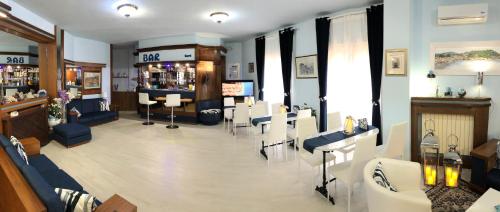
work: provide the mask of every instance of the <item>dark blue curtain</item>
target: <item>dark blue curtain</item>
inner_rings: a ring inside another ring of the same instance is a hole
[[[367,25],[368,33],[369,53],[371,73],[372,93],[372,125],[379,128],[379,133],[377,139],[377,145],[382,145],[382,126],[381,122],[380,101],[381,83],[383,70],[383,20],[383,5],[378,5],[367,8]]]
[[[321,133],[327,130],[327,101],[326,97],[327,93],[327,81],[328,59],[328,53],[330,30],[330,19],[326,18],[317,18],[316,21],[317,52],[318,68],[319,97],[320,103],[319,124]]]
[[[294,29],[288,28],[280,31],[279,35],[280,47],[281,61],[282,73],[284,92],[284,105],[288,106],[288,111],[292,110],[291,109],[291,98],[290,94],[292,66],[293,41],[294,35]]]
[[[265,37],[263,36],[255,39],[256,47],[256,61],[257,81],[259,92],[259,100],[263,100],[264,96],[263,87],[264,89],[264,74],[265,54]]]

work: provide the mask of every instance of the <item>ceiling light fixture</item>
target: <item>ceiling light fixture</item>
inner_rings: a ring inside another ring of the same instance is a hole
[[[211,20],[215,22],[215,23],[219,23],[219,24],[224,22],[228,20],[229,18],[229,14],[225,12],[213,12],[215,13],[211,13],[210,16]]]
[[[134,15],[138,10],[138,6],[133,4],[128,3],[126,4],[122,4],[117,7],[118,13],[119,13],[127,18]]]

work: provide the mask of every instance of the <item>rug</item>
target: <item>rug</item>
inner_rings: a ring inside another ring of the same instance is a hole
[[[426,191],[427,197],[431,200],[432,204],[432,212],[463,212],[467,210],[481,195],[471,190],[468,186],[466,182],[460,181],[458,188],[447,188],[444,184],[444,182],[439,182],[437,186],[433,187],[429,186],[426,186]]]

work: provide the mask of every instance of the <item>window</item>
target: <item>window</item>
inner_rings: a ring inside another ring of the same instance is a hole
[[[355,119],[366,118],[371,122],[372,108],[371,80],[369,58],[367,31],[367,22],[366,13],[360,14],[348,15],[332,19],[330,30],[330,40],[329,47],[327,97],[328,101],[328,112],[340,112],[343,116],[352,115]]]
[[[283,80],[282,76],[281,63],[280,48],[279,37],[278,33],[273,34],[273,35],[266,37],[265,53],[264,82],[264,100],[270,103],[270,105],[274,103],[283,103],[284,97]]]

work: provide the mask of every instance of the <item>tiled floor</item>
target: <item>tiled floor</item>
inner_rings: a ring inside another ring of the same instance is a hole
[[[245,129],[239,129],[238,134],[234,137],[224,130],[222,125],[212,126],[181,124],[179,129],[174,130],[166,129],[164,123],[160,122],[151,126],[143,126],[140,120],[129,114],[114,122],[92,127],[93,138],[90,143],[70,149],[66,148],[54,141],[42,148],[42,152],[77,180],[86,190],[104,201],[116,192],[137,205],[140,211],[299,211],[309,211],[313,212],[328,211],[346,211],[347,201],[346,190],[342,183],[337,183],[336,205],[331,205],[316,192],[312,192],[311,179],[315,172],[303,162],[299,173],[293,150],[288,148],[288,160],[284,160],[280,150],[268,169],[267,163],[254,149],[253,136],[249,136]],[[358,185],[353,194],[352,211],[367,211],[363,185]]]

